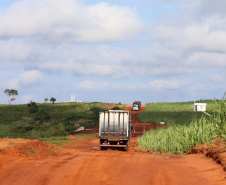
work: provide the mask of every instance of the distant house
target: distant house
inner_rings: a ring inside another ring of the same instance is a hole
[[[195,103],[194,101],[194,109],[195,113],[197,111],[204,111],[202,112],[206,111],[206,107],[207,103]]]

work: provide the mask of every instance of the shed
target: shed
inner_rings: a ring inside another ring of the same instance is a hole
[[[194,103],[194,111],[204,111],[202,112],[206,111],[206,107],[207,103]]]

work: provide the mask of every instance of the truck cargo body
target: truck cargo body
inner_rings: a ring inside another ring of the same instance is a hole
[[[121,148],[125,150],[128,150],[131,134],[131,115],[129,111],[119,110],[108,110],[110,111],[99,112],[99,131],[100,145],[100,149],[103,150],[112,147],[116,147]]]
[[[133,104],[132,110],[140,110],[141,105],[141,101],[135,101]]]

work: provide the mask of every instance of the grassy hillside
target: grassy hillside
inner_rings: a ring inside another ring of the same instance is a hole
[[[76,129],[81,126],[85,126],[86,129],[91,125],[98,124],[99,116],[99,111],[111,109],[111,108],[116,106],[116,104],[88,103],[68,103],[64,104],[37,104],[39,112],[31,114],[28,109],[28,105],[0,105],[0,138],[7,137],[12,137],[29,138],[31,139],[36,138],[40,138],[54,136],[64,136],[68,134]]]

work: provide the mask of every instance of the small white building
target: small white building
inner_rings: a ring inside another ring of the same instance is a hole
[[[202,112],[206,111],[206,107],[207,103],[195,103],[194,101],[194,109],[195,113],[197,111],[204,111]]]

